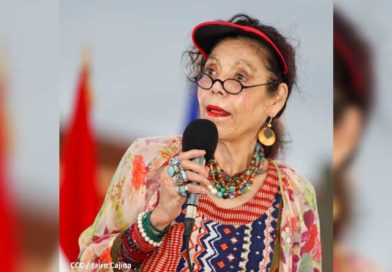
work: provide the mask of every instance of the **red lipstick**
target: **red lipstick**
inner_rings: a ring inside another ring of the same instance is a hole
[[[207,108],[207,113],[209,116],[216,117],[225,117],[230,115],[230,113],[229,113],[223,109],[217,106],[213,105],[208,105]]]

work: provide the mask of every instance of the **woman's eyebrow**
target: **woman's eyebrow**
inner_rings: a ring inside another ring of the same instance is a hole
[[[212,54],[207,58],[210,59],[211,59],[215,61],[220,65],[220,64],[219,60],[215,57],[216,56]]]
[[[243,64],[249,67],[250,68],[252,72],[256,72],[256,68],[246,60],[245,59],[241,59],[237,61],[234,64],[234,66],[239,66],[237,65]],[[220,65],[220,61],[219,63],[218,57],[217,59],[214,54],[211,54],[209,57],[209,59],[211,59],[215,61]]]
[[[251,69],[252,72],[256,72],[256,68],[246,60],[242,59],[238,60],[234,65],[236,66],[242,64],[246,65],[247,66]]]

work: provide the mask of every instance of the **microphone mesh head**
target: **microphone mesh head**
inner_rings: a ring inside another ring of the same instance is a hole
[[[184,152],[193,149],[201,149],[207,151],[205,156],[207,162],[212,159],[217,145],[218,139],[218,131],[216,126],[213,122],[206,119],[197,119],[188,124],[188,125],[184,131],[182,141],[182,149]]]

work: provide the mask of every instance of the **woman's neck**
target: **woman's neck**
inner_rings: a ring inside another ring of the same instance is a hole
[[[242,139],[239,141],[231,141],[219,140],[217,146],[216,150],[214,154],[216,160],[225,173],[229,175],[233,175],[246,169],[254,154],[256,142],[257,142],[256,138],[251,138],[249,139]]]

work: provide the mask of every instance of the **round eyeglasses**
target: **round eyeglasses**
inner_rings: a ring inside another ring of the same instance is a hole
[[[248,86],[244,86],[239,80],[235,79],[225,79],[227,80],[214,79],[209,75],[204,73],[200,73],[199,75],[194,78],[195,81],[199,87],[205,90],[210,90],[215,83],[216,81],[220,82],[224,90],[225,91],[230,94],[238,94],[244,89],[268,85],[276,85],[280,83],[278,82],[273,82],[267,83]]]

